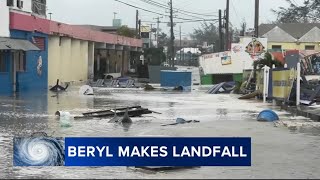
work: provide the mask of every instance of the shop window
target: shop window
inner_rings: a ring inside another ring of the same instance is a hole
[[[0,72],[7,72],[7,66],[5,58],[5,56],[4,52],[0,52]]]
[[[16,67],[16,71],[19,72],[25,72],[26,70],[26,53],[23,51],[19,51],[18,53],[17,51],[16,57],[17,55]]]
[[[305,50],[315,50],[315,45],[306,45],[305,48]]]

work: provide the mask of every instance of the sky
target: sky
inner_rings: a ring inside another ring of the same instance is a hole
[[[52,13],[52,20],[58,21],[71,24],[88,24],[106,26],[111,26],[114,15],[116,13],[116,18],[122,19],[122,25],[127,25],[130,27],[135,28],[136,18],[136,8],[131,7],[114,0],[47,0],[48,12]],[[220,9],[224,10],[226,7],[226,0],[173,0],[173,7],[188,12],[214,15],[218,16],[218,10]],[[230,21],[231,25],[239,28],[242,21],[244,20],[248,23],[247,28],[254,28],[254,5],[255,0],[230,0]],[[285,0],[260,0],[260,23],[267,23],[276,19],[276,17],[270,10],[283,6],[288,6]],[[169,14],[168,10],[145,3],[146,0],[120,0],[120,1],[151,11],[166,15]],[[177,24],[174,29],[176,36],[179,34],[180,24],[182,31],[182,38],[187,37],[196,28],[201,26],[201,22],[189,23]],[[156,27],[156,18],[161,15],[140,10],[139,11],[143,26],[153,24],[153,27]],[[194,14],[182,14],[176,11],[175,15],[179,18],[192,19],[199,19],[191,16],[199,16]],[[169,28],[166,23],[160,23],[160,29],[169,35]],[[163,4],[168,4],[169,0],[154,0]],[[169,22],[169,17],[165,16],[159,20],[165,22]],[[294,0],[295,3],[302,4],[303,0]],[[182,20],[174,19],[174,21],[184,21]],[[216,17],[207,17],[215,19]]]

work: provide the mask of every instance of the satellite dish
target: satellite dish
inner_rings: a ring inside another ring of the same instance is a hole
[[[79,91],[79,94],[82,95],[94,95],[93,88],[91,86],[85,85],[81,87]]]

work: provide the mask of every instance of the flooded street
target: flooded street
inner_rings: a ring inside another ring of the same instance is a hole
[[[238,100],[239,95],[214,95],[206,94],[206,87],[194,86],[192,92],[177,93],[157,91],[147,92],[140,89],[128,90],[124,89],[114,90],[97,90],[95,96],[81,97],[78,92],[79,87],[73,86],[69,91],[58,95],[51,93],[47,95],[25,95],[17,98],[7,97],[1,97],[0,106],[0,149],[1,153],[0,170],[0,178],[111,178],[226,178],[316,178],[320,176],[318,169],[320,162],[319,142],[320,138],[320,124],[301,117],[295,117],[270,104],[263,104],[259,101],[255,100],[248,101]],[[252,137],[252,167],[205,167],[173,171],[155,172],[123,167],[83,167],[79,168],[63,167],[13,167],[13,136],[28,136],[36,132],[44,132],[55,137],[185,137]],[[56,111],[60,110],[69,112],[73,115],[79,115],[83,112],[138,105],[163,114],[149,114],[139,118],[133,118],[134,123],[128,127],[107,123],[109,119],[95,119],[59,120],[54,115]],[[281,123],[276,124],[257,122],[256,118],[260,111],[269,108],[273,109],[280,115]],[[199,120],[199,123],[163,127],[162,124],[172,123],[179,117],[189,120]]]

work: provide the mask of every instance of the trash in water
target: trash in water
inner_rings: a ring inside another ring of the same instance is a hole
[[[56,85],[50,89],[50,91],[57,92],[66,91],[69,86],[69,84],[66,85],[66,87],[63,87],[59,85],[59,80],[58,78]]]
[[[194,123],[198,123],[201,121],[195,120],[186,120],[182,118],[177,118],[176,121],[176,123],[168,124],[160,125],[163,126],[178,125],[179,124]]]
[[[73,119],[73,118],[69,112],[58,111],[54,114],[58,117],[59,117],[60,126],[63,127],[69,127],[73,126],[71,124],[71,119]]]
[[[274,111],[270,110],[265,110],[263,111],[258,115],[257,120],[260,121],[265,121],[269,122],[278,121],[279,119],[279,117]]]
[[[92,87],[88,85],[85,85],[81,87],[79,91],[79,94],[82,95],[94,95],[94,92]]]

